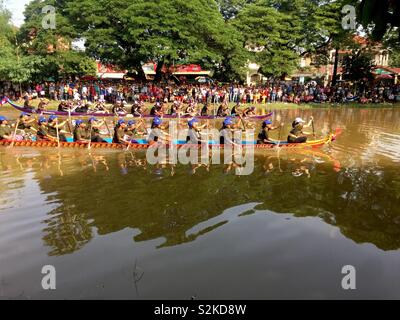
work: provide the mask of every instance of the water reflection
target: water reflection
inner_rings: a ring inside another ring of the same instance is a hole
[[[323,150],[262,151],[256,154],[254,174],[244,177],[236,176],[234,166],[196,165],[147,165],[144,152],[70,151],[11,149],[0,151],[0,164],[2,175],[0,182],[1,199],[0,210],[4,211],[18,199],[9,192],[23,187],[28,173],[32,174],[47,202],[55,205],[43,222],[42,239],[51,256],[70,254],[82,248],[98,234],[104,236],[127,228],[141,230],[132,240],[137,242],[155,239],[164,239],[158,247],[167,247],[189,242],[230,222],[255,211],[227,213],[227,209],[254,202],[254,210],[268,210],[278,213],[289,213],[299,217],[313,216],[322,218],[328,224],[337,226],[344,235],[358,243],[371,243],[383,250],[400,249],[400,178],[398,174],[399,146],[398,110],[361,110],[347,109],[339,110],[326,109],[319,112],[315,119],[322,131],[329,131],[336,127],[345,129],[343,136],[330,147]],[[289,119],[300,114],[293,110],[279,116]],[[302,111],[304,117],[311,111]]]

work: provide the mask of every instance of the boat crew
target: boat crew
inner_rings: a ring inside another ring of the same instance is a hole
[[[51,115],[48,120],[47,125],[48,134],[54,138],[57,139],[57,128],[59,131],[58,137],[60,141],[67,141],[66,137],[65,136],[66,131],[63,131],[62,129],[67,122],[66,120],[60,123],[58,123],[58,117],[55,115]]]
[[[205,141],[203,141],[201,135],[202,135],[201,130],[201,129],[205,128],[206,125],[200,126],[197,125],[198,121],[199,123],[198,119],[194,118],[189,121],[188,122],[188,126],[189,128],[186,140],[186,143],[195,144],[200,144]]]
[[[267,144],[272,143],[276,140],[271,139],[269,136],[269,131],[272,131],[282,127],[282,123],[280,126],[275,127],[272,125],[272,121],[268,120],[266,120],[262,123],[262,127],[261,131],[258,135],[257,145],[258,144]]]
[[[19,118],[19,122],[18,127],[19,130],[32,130],[36,132],[36,130],[33,126],[33,124],[35,121],[35,119],[31,119],[30,115],[28,113],[22,112]]]
[[[0,116],[0,140],[12,140],[12,130],[10,126],[8,125],[8,121],[6,117],[2,116]]]
[[[119,120],[118,120],[116,125],[114,129],[114,132],[113,143],[124,144],[126,144],[126,141],[124,140],[125,134],[126,124],[125,120],[121,119]]]
[[[305,124],[306,122],[301,118],[297,118],[293,121],[292,125],[292,129],[289,134],[288,138],[288,142],[291,143],[305,143],[307,140],[307,135],[312,134],[308,132],[303,132],[303,128],[310,128],[313,122],[313,117],[310,117],[310,121],[306,126]]]
[[[236,143],[233,141],[234,123],[232,118],[230,117],[228,117],[224,120],[223,125],[220,131],[220,144],[223,145],[227,144],[231,145]]]
[[[92,117],[89,119],[90,133],[90,138],[91,142],[96,142],[100,143],[107,142],[101,137],[100,132],[100,127],[104,125],[104,121],[98,121],[98,119],[94,117]]]
[[[88,133],[87,129],[86,124],[83,120],[79,119],[75,121],[75,127],[73,133],[74,138],[74,142],[88,142],[90,141],[90,137],[88,137]]]

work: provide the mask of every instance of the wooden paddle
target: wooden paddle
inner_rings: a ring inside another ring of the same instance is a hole
[[[88,150],[92,149],[91,148],[91,144],[92,134],[92,128],[93,126],[91,122],[90,127],[90,132],[89,139]]]
[[[106,118],[103,118],[103,120],[107,129],[108,133],[109,133],[109,137],[112,139],[113,138],[111,132],[111,131],[107,123]]]
[[[314,139],[316,137],[315,130],[314,119],[312,119],[312,125],[313,133]]]
[[[58,121],[56,118],[56,126],[57,142],[57,148],[60,148],[60,144],[59,131],[58,125]]]
[[[16,123],[15,129],[13,135],[13,140],[10,146],[11,149],[14,145],[15,139],[16,139],[16,135],[18,128],[20,120],[20,119],[19,117]]]

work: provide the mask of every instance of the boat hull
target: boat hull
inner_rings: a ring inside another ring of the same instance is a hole
[[[332,134],[322,139],[316,140],[311,140],[305,143],[291,143],[283,142],[272,144],[255,144],[254,142],[241,144],[243,148],[265,149],[284,148],[284,149],[305,148],[318,148],[330,143],[336,139],[336,134]],[[89,147],[89,143],[70,142],[60,142],[60,143],[49,141],[27,141],[29,140],[22,141],[0,140],[0,146],[28,147],[47,148],[55,148],[84,149]],[[91,143],[90,146],[93,149],[127,149],[126,145],[111,143]],[[138,143],[132,142],[129,147],[131,149],[147,149],[151,146],[146,143]],[[201,147],[201,145],[177,144],[172,145],[178,148],[187,147]],[[224,147],[224,145],[212,144],[207,144],[211,148]]]

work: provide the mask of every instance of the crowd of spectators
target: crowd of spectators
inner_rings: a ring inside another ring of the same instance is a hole
[[[124,100],[128,102],[139,100],[152,103],[157,101],[170,102],[177,100],[184,102],[211,103],[218,104],[224,102],[249,104],[284,103],[340,103],[353,102],[367,103],[400,102],[400,85],[386,84],[380,83],[373,86],[362,86],[354,87],[342,82],[335,86],[322,86],[313,81],[306,84],[299,84],[288,82],[270,83],[248,86],[233,84],[192,84],[178,85],[172,82],[161,84],[117,80],[112,81],[73,81],[56,83],[52,82],[35,84],[25,89],[23,95],[33,99],[40,97],[56,100],[84,100],[92,102],[101,101],[113,103],[117,100]],[[21,99],[19,89],[11,86],[6,89],[0,87],[0,95],[6,95],[13,99]]]

